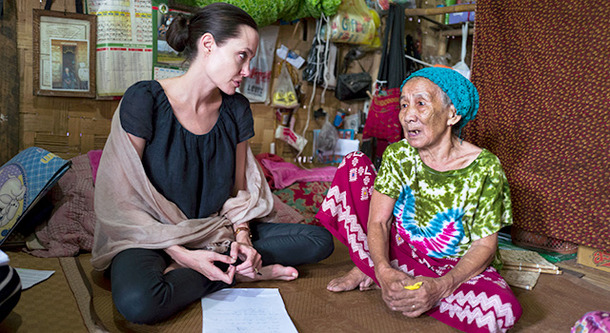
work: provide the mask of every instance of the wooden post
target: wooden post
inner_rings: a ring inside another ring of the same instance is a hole
[[[18,65],[17,38],[17,14],[15,1],[4,1],[3,14],[0,20],[0,55],[0,166],[5,163],[18,153],[19,147],[19,93],[20,81]]]

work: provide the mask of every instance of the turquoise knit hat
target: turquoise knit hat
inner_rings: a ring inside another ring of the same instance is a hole
[[[439,67],[426,67],[413,73],[404,80],[400,88],[401,92],[405,83],[412,78],[417,77],[423,77],[428,79],[441,88],[448,96],[456,109],[456,113],[463,118],[456,124],[457,130],[461,130],[470,120],[474,119],[477,113],[479,105],[479,97],[477,89],[470,81],[457,71],[449,68]]]

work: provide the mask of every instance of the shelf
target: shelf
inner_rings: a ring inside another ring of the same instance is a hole
[[[476,4],[462,4],[460,5],[455,5],[443,7],[427,8],[405,9],[405,16],[424,16],[444,14],[462,12],[466,12],[475,11]]]
[[[454,29],[450,30],[445,30],[440,32],[440,36],[443,37],[458,36],[462,36],[462,32],[463,33],[461,29]],[[474,28],[469,28],[468,30],[468,34],[471,35],[475,34],[474,33]],[[472,24],[472,22],[468,22],[471,24]]]

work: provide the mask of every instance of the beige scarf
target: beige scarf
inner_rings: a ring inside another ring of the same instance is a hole
[[[97,220],[95,228],[91,262],[95,269],[102,270],[106,269],[114,256],[125,249],[134,248],[163,249],[173,245],[182,245],[189,248],[206,249],[224,253],[234,238],[231,224],[240,224],[269,214],[273,208],[273,199],[271,191],[250,149],[247,150],[246,173],[246,190],[238,192],[236,196],[228,199],[219,214],[201,219],[187,219],[183,212],[173,203],[160,194],[149,181],[140,159],[127,134],[120,125],[119,106],[112,119],[111,132],[104,148],[96,179],[94,204]]]

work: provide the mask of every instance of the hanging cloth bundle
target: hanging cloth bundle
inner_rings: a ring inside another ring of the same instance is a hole
[[[377,138],[376,156],[381,156],[387,145],[400,140],[404,136],[398,118],[400,107],[399,101],[400,95],[400,86],[406,75],[406,63],[404,54],[405,46],[404,31],[405,27],[404,8],[399,4],[391,3],[383,41],[381,61],[375,91],[371,102],[363,132],[363,138]]]
[[[405,44],[405,34],[404,36],[405,22],[404,10],[401,5],[394,3],[390,5],[387,23],[384,35],[384,39],[382,49],[382,54],[377,82],[377,90],[388,90],[394,88],[399,88],[406,75],[406,64],[404,56]]]

